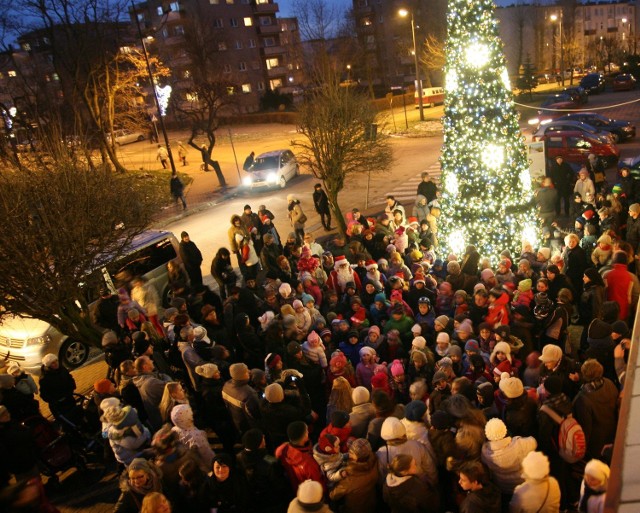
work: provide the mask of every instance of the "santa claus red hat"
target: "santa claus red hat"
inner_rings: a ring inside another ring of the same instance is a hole
[[[334,260],[334,268],[337,268],[346,263],[348,264],[348,262],[345,255],[338,255],[340,256],[336,256]]]
[[[366,261],[365,268],[368,270],[376,269],[378,268],[378,264],[373,260],[371,259]]]

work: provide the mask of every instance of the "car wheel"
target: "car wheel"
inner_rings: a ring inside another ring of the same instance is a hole
[[[139,142],[144,140],[146,138],[142,135],[139,135],[137,139],[138,142],[139,140]]]
[[[85,343],[69,338],[61,346],[59,354],[59,359],[66,368],[73,369],[78,367],[87,361],[89,354],[89,347]]]
[[[281,189],[285,188],[286,184],[286,178],[283,176],[281,176],[279,182],[279,186]]]

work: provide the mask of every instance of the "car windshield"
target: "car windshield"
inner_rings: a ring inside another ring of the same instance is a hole
[[[269,156],[267,157],[259,157],[255,159],[253,164],[250,170],[253,171],[259,171],[269,169],[278,169],[278,156]]]

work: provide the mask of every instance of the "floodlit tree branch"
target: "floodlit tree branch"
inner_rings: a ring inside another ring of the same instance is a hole
[[[310,170],[316,178],[322,180],[329,199],[330,205],[340,230],[344,233],[346,229],[346,223],[339,207],[338,196],[349,176],[358,173],[387,171],[390,167],[393,159],[391,149],[387,137],[380,133],[375,137],[371,137],[371,127],[376,121],[376,114],[368,98],[348,87],[340,87],[337,77],[333,77],[308,95],[299,109],[299,124],[297,131],[300,137],[293,141],[299,162]]]
[[[90,344],[98,344],[100,335],[90,321],[88,310],[87,291],[97,291],[100,276],[90,275],[97,263],[107,256],[119,256],[133,238],[148,226],[153,208],[150,197],[130,182],[130,178],[111,173],[101,168],[92,171],[68,161],[61,161],[46,173],[33,169],[5,169],[0,176],[0,211],[3,221],[0,225],[0,236],[3,241],[0,252],[0,310],[5,314],[16,314],[41,319],[69,336]]]

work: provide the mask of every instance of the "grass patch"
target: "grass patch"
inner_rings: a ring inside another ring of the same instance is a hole
[[[129,185],[132,189],[140,191],[147,197],[152,199],[154,205],[157,205],[158,212],[164,207],[173,203],[169,184],[171,176],[171,171],[162,169],[141,171],[132,169],[123,174],[116,175],[119,179],[126,180]],[[187,174],[178,172],[178,175],[186,187],[193,181],[193,178]]]

